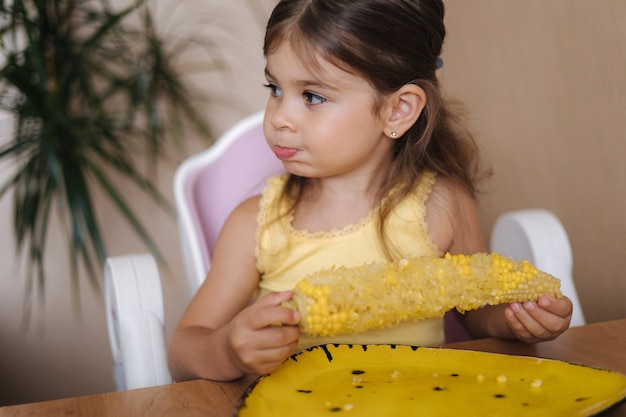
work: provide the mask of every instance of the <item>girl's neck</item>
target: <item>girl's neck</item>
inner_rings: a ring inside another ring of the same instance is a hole
[[[300,202],[296,205],[292,225],[296,229],[305,230],[312,233],[319,232],[327,232],[333,230],[341,230],[350,225],[356,224],[369,215],[371,211],[378,203],[378,191],[380,187],[380,180],[376,178],[318,178],[309,180],[306,190]]]

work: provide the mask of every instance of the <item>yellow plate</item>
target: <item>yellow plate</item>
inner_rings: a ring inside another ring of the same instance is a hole
[[[507,416],[589,416],[594,415],[624,400],[626,396],[626,376],[616,372],[553,360],[441,348],[421,348],[387,345],[322,345],[292,356],[274,373],[258,379],[241,398],[236,412],[239,417],[272,417],[293,415],[301,417],[330,415],[363,416]]]

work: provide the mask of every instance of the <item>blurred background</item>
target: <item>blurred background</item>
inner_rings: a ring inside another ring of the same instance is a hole
[[[587,322],[626,318],[626,285],[621,258],[626,245],[626,204],[623,181],[626,176],[626,75],[626,3],[621,0],[484,0],[477,2],[446,0],[448,36],[444,48],[441,79],[448,95],[466,103],[473,129],[495,174],[484,186],[479,200],[484,235],[487,240],[496,217],[505,211],[541,207],[555,212],[569,234],[574,256],[574,277]],[[15,255],[11,194],[0,200],[0,371],[0,406],[112,391],[114,387],[102,294],[83,284],[80,288],[80,307],[73,307],[67,250],[61,225],[51,224],[46,265],[48,278],[44,304],[34,304],[31,324],[26,329],[22,324],[26,263]],[[191,75],[191,83],[212,98],[199,109],[211,127],[216,136],[238,120],[264,107],[267,92],[264,88],[262,43],[265,21],[276,1],[272,0],[187,0],[174,7],[165,0],[153,1],[157,28],[166,32],[198,31],[213,40],[215,52],[224,64],[221,70]],[[166,256],[170,271],[162,271],[166,307],[166,332],[168,337],[188,301],[176,223],[150,200],[134,193],[133,188],[120,181],[118,185],[131,201]],[[107,247],[111,256],[147,251],[143,244],[102,195],[94,196]],[[175,163],[162,163],[155,179],[171,201]],[[11,118],[0,113],[0,142],[10,135]],[[207,145],[203,138],[189,137],[186,152],[192,153]],[[4,160],[0,166],[0,181],[10,176],[11,165]]]

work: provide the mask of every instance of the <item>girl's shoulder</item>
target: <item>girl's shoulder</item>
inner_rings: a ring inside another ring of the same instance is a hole
[[[235,208],[231,214],[232,217],[235,217],[240,219],[248,217],[256,218],[263,204],[267,204],[268,198],[274,198],[280,194],[286,180],[286,176],[280,175],[282,176],[277,176],[269,177],[266,181],[266,183],[261,193],[252,196],[243,201]]]
[[[457,182],[444,176],[437,176],[432,186],[431,192],[426,201],[426,214],[425,219],[429,230],[433,239],[442,252],[446,252],[458,247],[474,246],[477,237],[480,233],[475,199],[467,189]],[[470,241],[474,243],[467,244]]]
[[[236,230],[241,231],[245,228],[246,229],[255,227],[260,205],[261,195],[259,194],[248,198],[236,206],[227,218],[225,226],[229,224],[234,225]]]
[[[430,209],[430,214],[447,216],[450,212],[452,208],[456,207],[468,198],[472,199],[470,193],[461,185],[452,179],[434,172],[430,170],[426,170],[416,184],[413,193],[423,200],[427,208]]]
[[[445,176],[437,175],[434,179],[432,185],[429,200],[442,208],[447,207],[453,207],[459,204],[467,203],[467,199],[473,201],[470,193],[459,183]]]

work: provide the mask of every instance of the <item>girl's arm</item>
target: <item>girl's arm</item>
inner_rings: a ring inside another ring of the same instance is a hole
[[[200,378],[218,380],[232,380],[247,374],[262,374],[272,371],[295,350],[300,334],[297,326],[299,315],[290,309],[281,307],[281,303],[292,297],[290,292],[269,294],[253,304],[249,304],[256,293],[259,280],[254,253],[255,243],[256,220],[259,204],[259,197],[255,197],[241,204],[228,218],[216,243],[210,271],[205,281],[188,306],[173,333],[168,352],[168,362],[171,374],[176,381]]]
[[[481,309],[469,311],[459,316],[470,334],[474,337],[489,337],[514,338],[529,342],[535,342],[554,339],[569,327],[572,310],[572,302],[566,298],[558,299],[545,295],[535,302],[517,303],[485,307]],[[426,221],[434,241],[443,252],[470,254],[487,251],[481,233],[475,200],[471,196],[464,188],[450,180],[438,177],[433,187],[432,193],[426,203]]]

